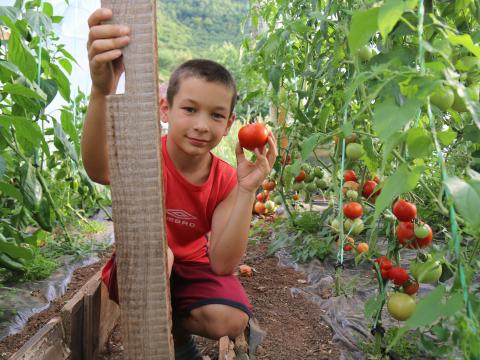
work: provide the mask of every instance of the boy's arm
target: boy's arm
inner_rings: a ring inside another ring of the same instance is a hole
[[[120,76],[124,69],[121,49],[129,43],[129,28],[124,26],[112,24],[106,25],[101,23],[112,19],[112,12],[108,9],[98,9],[90,16],[88,23],[90,30],[87,46],[92,84],[91,94],[83,129],[81,143],[81,152],[85,170],[93,181],[103,184],[109,184],[108,158],[105,121],[106,115],[106,96],[115,92]]]
[[[268,154],[264,148],[262,152],[255,151],[257,158],[256,162],[252,163],[246,160],[242,150],[237,143],[237,165],[238,184],[225,199],[216,208],[212,220],[209,255],[212,271],[220,275],[224,275],[231,274],[243,256],[248,242],[248,236],[250,228],[252,209],[255,198],[255,192],[270,172],[277,155],[276,142],[272,133],[270,133],[268,141],[269,147]]]

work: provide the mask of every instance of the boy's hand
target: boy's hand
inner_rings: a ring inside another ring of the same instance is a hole
[[[265,146],[260,150],[257,148],[255,149],[256,159],[255,163],[248,161],[245,157],[243,149],[237,141],[236,149],[238,185],[239,189],[251,192],[255,192],[257,188],[261,185],[263,181],[269,174],[275,162],[275,160],[278,154],[276,140],[271,131],[270,130],[268,137],[268,153]]]
[[[130,30],[127,26],[108,24],[103,25],[102,22],[112,19],[112,13],[111,9],[99,8],[89,16],[88,23],[90,30],[87,45],[91,78],[92,80],[92,88],[104,95],[112,94],[115,91],[118,80],[124,69],[121,49],[127,45],[130,40],[129,36]]]

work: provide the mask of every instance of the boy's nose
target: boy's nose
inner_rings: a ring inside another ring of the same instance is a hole
[[[208,125],[207,127],[208,120],[208,116],[202,114],[198,116],[194,124],[194,129],[201,132],[205,132],[208,131]]]

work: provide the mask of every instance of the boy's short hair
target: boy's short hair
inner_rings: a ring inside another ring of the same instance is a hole
[[[215,61],[204,59],[194,59],[185,62],[175,69],[170,78],[167,93],[167,100],[170,105],[173,105],[173,100],[179,90],[180,86],[182,80],[189,77],[194,77],[206,80],[208,82],[214,82],[219,83],[232,90],[233,94],[231,103],[230,114],[232,113],[236,103],[237,97],[237,93],[235,81],[229,71],[223,66]]]

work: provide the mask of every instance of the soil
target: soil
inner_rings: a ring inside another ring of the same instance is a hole
[[[77,269],[74,273],[71,281],[68,286],[65,294],[61,297],[54,300],[49,308],[31,317],[21,332],[6,337],[0,341],[0,359],[7,359],[20,348],[44,325],[51,319],[56,316],[59,315],[62,308],[89,279],[98,272],[110,256],[110,250],[98,255],[100,257],[101,261],[85,267]]]
[[[290,289],[294,287],[301,288],[307,286],[306,275],[289,268],[279,268],[277,256],[267,256],[268,245],[264,242],[249,245],[243,262],[254,269],[254,277],[240,277],[254,308],[255,315],[261,328],[267,333],[262,344],[256,349],[257,360],[308,360],[339,359],[340,354],[337,348],[332,343],[332,332],[322,319],[322,311],[314,304],[299,296],[292,296]],[[122,360],[123,348],[121,344],[121,329],[117,326],[109,340],[107,346],[108,352],[102,355],[101,360]],[[212,359],[218,359],[218,342],[197,337],[197,342],[204,355],[208,355]]]
[[[267,332],[263,342],[257,349],[257,359],[268,360],[288,360],[303,359],[308,360],[339,359],[339,351],[332,343],[332,332],[322,319],[322,311],[314,304],[299,296],[292,296],[290,289],[294,287],[300,288],[308,285],[305,274],[297,272],[290,268],[279,268],[277,256],[267,256],[268,243],[263,242],[249,244],[243,263],[250,265],[254,270],[254,277],[240,277],[254,308],[255,315],[261,328]],[[64,304],[102,267],[110,255],[110,250],[102,255],[102,261],[98,263],[76,270],[64,296],[52,302],[51,307],[43,312],[36,315],[30,319],[24,329],[18,334],[7,337],[0,342],[0,359],[7,359],[17,350],[47,322],[59,313]],[[120,329],[118,325],[111,336],[107,345],[107,352],[98,358],[104,360],[118,360],[123,359],[123,347],[121,343],[121,334]],[[209,355],[213,360],[218,358],[218,342],[198,337],[197,342],[204,355]]]

